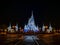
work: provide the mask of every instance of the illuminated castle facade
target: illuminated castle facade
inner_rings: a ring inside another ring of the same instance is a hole
[[[42,32],[46,32],[45,31],[49,33],[50,32],[52,32],[52,28],[53,29],[50,23],[49,26],[45,26],[44,23],[39,31],[38,25],[37,27],[35,24],[34,18],[33,13],[32,11],[32,14],[28,21],[27,25],[25,24],[23,31],[24,32],[30,32],[28,31],[39,32],[41,29]],[[11,26],[11,24],[9,24],[8,31],[10,32],[14,32],[18,31],[19,28],[17,23],[15,26]],[[21,31],[21,30],[20,29],[20,31]]]
[[[31,17],[28,21],[28,24],[24,26],[24,32],[28,32],[30,30],[36,32],[38,31],[38,26],[36,26],[34,20],[33,13],[32,11],[32,16]]]
[[[8,30],[9,32],[13,32],[18,31],[18,24],[15,25],[17,26],[11,26],[11,24],[9,24]],[[16,29],[13,29],[14,28]]]

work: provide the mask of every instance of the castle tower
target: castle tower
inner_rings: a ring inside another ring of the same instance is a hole
[[[9,32],[11,29],[11,24],[10,22],[8,29]]]
[[[50,23],[49,26],[49,30],[52,31],[52,27]]]
[[[34,32],[38,31],[38,26],[35,25],[35,23],[33,15],[33,11],[32,10],[32,15],[30,19],[28,20],[28,24],[24,26],[24,31],[26,32],[30,30],[33,30]]]
[[[16,31],[18,31],[18,24],[16,24]]]
[[[43,23],[42,30],[43,31],[45,31],[45,27]]]

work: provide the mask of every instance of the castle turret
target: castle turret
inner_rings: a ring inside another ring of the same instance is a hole
[[[11,24],[10,22],[8,29],[9,32],[11,29]]]
[[[49,30],[52,31],[52,27],[50,23],[49,26]]]
[[[43,23],[42,30],[43,31],[45,31],[45,27]]]
[[[38,26],[35,25],[35,23],[33,15],[33,11],[32,10],[32,15],[30,19],[29,20],[27,25],[25,25],[24,30],[24,31],[28,32],[26,31],[33,30],[34,32],[38,31]]]
[[[16,31],[18,31],[18,24],[16,24]]]

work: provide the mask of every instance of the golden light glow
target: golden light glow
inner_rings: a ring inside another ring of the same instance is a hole
[[[48,28],[48,26],[45,26],[45,28]]]
[[[21,28],[22,27],[18,28],[21,29]]]
[[[11,32],[14,32],[14,29],[11,29]]]
[[[15,28],[15,26],[12,26],[12,28]]]
[[[5,29],[5,33],[7,30],[8,29]]]

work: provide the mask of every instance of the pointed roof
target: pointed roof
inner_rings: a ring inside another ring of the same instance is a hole
[[[18,26],[18,23],[15,25]]]
[[[44,27],[44,24],[43,25]]]
[[[32,10],[32,14],[28,22],[30,23],[31,22],[35,23],[34,22],[33,12]]]
[[[32,10],[31,20],[32,19],[34,19],[33,12]]]
[[[33,10],[32,12],[32,16],[30,17],[33,17]]]
[[[44,25],[43,23],[42,29],[46,27]]]
[[[9,23],[9,28],[11,25],[11,23]]]
[[[49,28],[52,28],[51,24],[49,24]]]
[[[51,27],[51,24],[49,24],[49,27]]]

